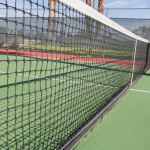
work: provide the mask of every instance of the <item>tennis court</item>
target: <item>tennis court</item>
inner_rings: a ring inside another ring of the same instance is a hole
[[[103,63],[97,63],[93,62],[68,60],[49,59],[17,55],[18,56],[1,54],[0,59],[1,68],[0,72],[1,78],[1,105],[1,115],[2,125],[0,129],[3,132],[1,140],[1,146],[5,149],[5,144],[8,139],[12,149],[17,146],[19,149],[24,144],[24,148],[33,147],[38,147],[42,145],[41,149],[44,147],[43,142],[49,140],[52,144],[55,140],[56,133],[58,137],[58,142],[64,141],[65,132],[71,134],[89,118],[99,109],[104,107],[109,102],[108,100],[113,98],[128,82],[132,73],[127,70],[132,66]],[[114,79],[117,83],[120,82],[121,87],[117,87]],[[35,141],[41,141],[40,144],[34,145]],[[28,143],[31,139],[33,141],[28,145],[23,143]],[[68,126],[73,126],[70,128],[63,129],[64,127]],[[14,143],[16,137],[20,141]],[[7,138],[6,132],[10,132]],[[54,132],[57,127],[58,133]],[[116,76],[116,71],[119,76]],[[108,96],[108,91],[111,93]],[[64,119],[59,119],[63,117],[64,115]],[[79,117],[78,121],[75,120]],[[126,78],[122,78],[123,75]],[[6,122],[8,118],[9,122]],[[115,75],[116,78],[112,77]],[[71,116],[69,115],[73,112]],[[65,122],[69,120],[69,122]]]
[[[149,108],[150,104],[150,79],[149,81],[150,75],[150,71],[148,71],[136,84],[132,86],[130,90],[120,99],[117,105],[109,112],[90,129],[88,133],[86,133],[72,149],[84,150],[91,149],[97,150],[101,149],[106,150],[110,149],[113,150],[121,150],[119,149],[127,150],[131,149],[142,150],[140,149],[149,150],[150,148],[149,140],[150,138],[150,119],[149,121],[150,115],[149,111],[150,112]]]
[[[90,7],[81,1],[56,0],[50,1],[45,0],[41,1],[24,0],[19,9],[18,5],[18,1],[16,0],[13,6],[6,2],[1,2],[0,5],[3,9],[3,16],[0,16],[0,149],[4,150],[7,149],[13,150],[28,149],[64,149],[68,145],[92,122],[94,122],[96,116],[103,112],[107,112],[124,92],[145,73],[150,69],[150,52],[149,41],[138,36],[132,33]]]

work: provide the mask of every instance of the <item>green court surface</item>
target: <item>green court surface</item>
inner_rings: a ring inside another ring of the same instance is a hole
[[[120,87],[124,87],[128,83],[132,73],[128,71],[133,68],[131,66],[119,65],[78,61],[64,60],[48,59],[50,60],[39,58],[37,59],[33,57],[27,57],[8,55],[0,55],[0,72],[1,76],[0,89],[1,90],[0,97],[1,98],[0,105],[1,113],[0,117],[1,123],[0,129],[1,133],[0,144],[3,150],[7,149],[6,142],[9,141],[9,149],[13,150],[16,145],[19,150],[23,144],[25,149],[31,147],[43,149],[44,147],[51,149],[54,145],[58,145],[64,141],[66,137],[66,132],[69,136],[80,126],[85,123],[88,117],[90,118],[92,114],[96,113],[97,109],[102,108],[115,93],[119,91],[117,87],[113,87],[118,83]],[[50,141],[51,145],[48,147],[42,143],[46,141]],[[91,94],[91,88],[91,86],[94,88]],[[86,114],[86,117],[83,115]],[[77,120],[78,117],[78,124]]]
[[[150,150],[150,71],[149,71],[134,85],[131,88],[120,100],[116,106],[105,115],[103,119],[101,120],[83,137],[80,140],[73,149],[84,150]]]

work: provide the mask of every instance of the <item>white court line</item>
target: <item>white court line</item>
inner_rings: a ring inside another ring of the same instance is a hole
[[[12,57],[19,58],[17,57],[21,58],[25,58],[22,56],[16,56],[18,57],[14,56],[9,56],[7,57]],[[5,55],[0,55],[0,57],[3,57],[7,55]],[[29,59],[31,58],[27,58],[25,59]]]
[[[21,56],[18,55],[17,57],[24,58],[25,57],[26,59],[28,59],[33,58],[31,57],[35,58],[40,58],[47,59],[47,57],[31,56]],[[90,65],[90,63],[95,64],[98,62],[95,62],[83,61],[79,60],[69,59],[65,59],[66,60],[74,61],[77,62],[78,61],[83,63],[84,64],[83,62],[88,62]],[[54,58],[48,58],[49,60],[53,59],[56,60],[60,60],[60,59]],[[0,55],[0,57],[5,56],[7,55]],[[82,63],[75,63],[80,65]],[[11,57],[15,57],[17,56],[8,56]],[[27,57],[29,57],[31,58],[27,58],[26,58]],[[65,60],[63,59],[61,59],[61,60]],[[83,58],[84,58],[84,57],[83,56]],[[103,63],[104,63],[104,62],[103,61]]]
[[[0,55],[0,57],[3,57],[7,55],[5,55]],[[10,57],[16,57],[14,56],[7,56]]]
[[[129,89],[132,91],[136,91],[141,92],[150,93],[150,91],[139,90],[133,89]]]
[[[95,86],[104,87],[113,88],[122,89],[118,87],[108,86],[100,85],[87,83],[81,82],[77,82],[69,80],[64,80],[56,79],[52,79],[50,80],[65,82],[70,82],[76,84],[83,84],[91,86]],[[30,75],[21,74],[17,74],[18,75],[31,77],[34,78],[48,79],[47,80],[51,78],[40,77],[36,76],[30,76],[32,75],[28,76]],[[150,91],[146,91],[133,89],[130,89],[128,90],[141,92],[147,93],[150,93]],[[10,74],[15,74],[17,73],[15,73],[7,72]],[[8,73],[6,72],[0,71],[2,73]]]
[[[95,85],[94,86],[104,87],[115,88],[120,89],[122,88],[110,86],[99,85],[97,84],[93,84],[81,82],[77,82],[69,80],[64,80],[56,79],[52,79],[50,80],[54,80],[64,82],[70,82],[76,84],[83,84],[91,86]],[[17,74],[18,75],[31,77],[36,78],[38,78],[41,79],[39,78],[44,79],[50,79],[50,78],[41,77],[28,75],[22,74]],[[10,74],[16,74],[16,73],[7,72]],[[6,72],[0,71],[2,73],[8,73]]]

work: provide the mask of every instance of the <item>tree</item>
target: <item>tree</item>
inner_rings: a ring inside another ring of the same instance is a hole
[[[149,27],[143,26],[141,27],[140,27],[137,29],[133,30],[133,34],[134,33],[146,39],[150,40],[150,25]]]
[[[70,39],[72,35],[69,31],[67,34],[68,38],[69,39]]]
[[[29,34],[31,39],[34,39],[35,37],[35,31],[32,29],[31,29]]]
[[[12,42],[9,46],[9,48],[13,49],[18,50],[20,41],[20,38],[18,37],[14,37],[16,38],[13,38]]]
[[[13,30],[10,30],[9,34],[11,34],[8,36],[9,42],[9,48],[14,49],[15,49],[15,50],[19,48],[19,43],[20,45],[21,38],[23,34],[23,30],[19,29],[21,30],[17,30],[17,33],[14,33]],[[13,36],[13,34],[14,34],[14,35]]]
[[[38,29],[36,33],[37,40],[41,40],[41,38],[42,40],[41,33]]]
[[[20,36],[22,36],[24,32],[24,31],[20,29],[21,30],[17,30],[17,34]]]
[[[5,42],[6,38],[4,34],[6,31],[7,30],[3,27],[0,27],[0,47],[4,47],[3,46]]]

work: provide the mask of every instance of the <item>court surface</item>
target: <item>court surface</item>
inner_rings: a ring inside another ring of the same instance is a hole
[[[150,71],[149,71],[134,85],[131,88],[121,99],[115,107],[100,121],[83,137],[73,149],[84,150],[139,150],[150,150]]]
[[[103,63],[99,63],[75,60],[46,59],[39,57],[33,57],[17,55],[8,55],[0,54],[0,71],[1,79],[0,86],[1,90],[0,97],[0,105],[1,113],[0,118],[2,123],[0,127],[1,135],[0,144],[2,149],[6,149],[6,142],[9,141],[10,145],[10,150],[17,146],[19,150],[23,144],[26,149],[31,146],[35,148],[40,147],[41,149],[47,147],[42,143],[46,140],[51,142],[51,148],[57,142],[64,141],[65,135],[67,133],[71,134],[87,119],[83,114],[87,114],[89,117],[97,109],[104,106],[109,102],[108,100],[126,85],[131,75],[129,71],[132,66],[126,65]],[[70,116],[71,113],[76,115],[74,117]],[[77,118],[80,118],[77,124],[76,122]],[[117,81],[119,87],[115,86]],[[35,145],[35,141],[40,141]],[[91,86],[93,91],[91,93]],[[77,110],[73,113],[74,109]],[[62,116],[68,116],[63,118]],[[67,123],[68,119],[70,123]],[[10,133],[7,135],[4,133]],[[17,142],[13,142],[16,140],[17,138]]]

